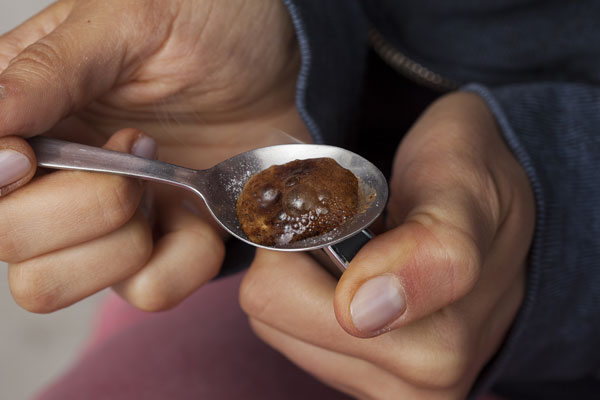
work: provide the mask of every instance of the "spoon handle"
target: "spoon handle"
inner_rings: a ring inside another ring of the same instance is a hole
[[[322,266],[326,268],[333,276],[339,279],[347,267],[350,262],[362,247],[375,236],[369,229],[363,229],[355,235],[341,242],[323,247],[322,249],[311,251],[311,255],[320,262]]]
[[[186,188],[200,194],[193,183],[198,181],[198,175],[202,172],[154,160],[138,157],[133,155],[75,143],[44,137],[39,136],[28,139],[28,143],[32,146],[37,157],[38,166],[55,169],[77,170],[109,173],[166,183]]]

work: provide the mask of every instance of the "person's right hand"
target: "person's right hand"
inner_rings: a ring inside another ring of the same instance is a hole
[[[137,127],[156,139],[160,159],[193,168],[205,168],[241,151],[271,143],[273,129],[280,129],[306,140],[309,136],[296,111],[294,103],[295,83],[300,61],[293,26],[281,1],[151,0],[62,0],[0,38],[0,248],[0,260],[9,262],[9,281],[14,298],[22,307],[35,312],[49,312],[71,304],[110,285],[131,303],[147,311],[172,307],[217,273],[224,255],[223,235],[198,200],[171,188],[153,187],[155,226],[137,209],[144,188],[136,181],[115,176],[63,171],[50,173],[30,181],[35,171],[35,156],[23,138],[43,133],[61,138],[152,157],[156,149],[152,140],[141,132],[122,128]]]

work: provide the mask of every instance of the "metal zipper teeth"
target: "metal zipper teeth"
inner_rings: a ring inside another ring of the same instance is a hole
[[[371,28],[368,33],[368,37],[369,43],[373,50],[391,67],[399,73],[417,83],[437,91],[444,92],[455,90],[461,85],[457,82],[446,78],[438,74],[409,58],[395,48],[382,37],[375,29]]]

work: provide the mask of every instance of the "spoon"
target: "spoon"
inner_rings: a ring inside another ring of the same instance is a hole
[[[339,277],[357,252],[373,235],[366,229],[382,212],[387,201],[388,189],[385,177],[371,162],[352,152],[335,146],[308,144],[286,144],[260,148],[239,154],[205,170],[195,170],[159,161],[142,158],[133,155],[45,137],[38,136],[27,140],[37,156],[38,165],[45,168],[89,171],[109,173],[170,184],[190,190],[202,198],[213,217],[233,236],[253,246],[280,251],[309,251],[333,273]],[[359,182],[359,192],[363,198],[370,197],[363,211],[341,226],[326,234],[273,247],[261,245],[250,241],[241,229],[236,212],[237,199],[250,176],[274,165],[282,164],[299,159],[319,158],[328,156],[355,174]]]

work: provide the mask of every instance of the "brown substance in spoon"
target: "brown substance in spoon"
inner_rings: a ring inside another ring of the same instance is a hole
[[[272,246],[283,245],[329,232],[338,227],[358,213],[359,205],[358,180],[352,172],[342,167],[332,158],[314,158],[316,159],[297,160],[281,165],[275,165],[252,176],[245,185],[237,201],[237,215],[243,230],[250,240],[261,245]]]

